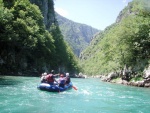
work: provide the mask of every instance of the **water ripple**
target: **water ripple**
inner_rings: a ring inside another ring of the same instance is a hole
[[[6,87],[0,87],[0,113],[30,113],[28,112],[35,113],[71,113],[69,112],[78,113],[148,113],[150,110],[150,99],[149,97],[150,93],[150,89],[131,87],[121,85],[117,85],[103,82],[99,82],[101,81],[97,79],[72,79],[73,82],[76,87],[78,87],[78,90],[74,90],[74,89],[63,92],[58,93],[58,92],[55,93],[43,91],[37,89],[37,85],[39,81],[39,78],[23,77],[17,77],[15,78],[10,77],[9,80],[13,82],[13,78],[14,82],[19,81],[17,84],[7,85],[4,86]]]

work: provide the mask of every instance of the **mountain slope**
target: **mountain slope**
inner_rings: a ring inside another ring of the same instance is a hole
[[[99,30],[87,25],[74,22],[68,19],[63,17],[60,15],[56,13],[55,16],[56,14],[56,18],[58,22],[60,29],[64,37],[64,38],[69,44],[72,48],[74,52],[77,56],[79,56],[82,50],[86,48],[89,44],[94,35],[98,32],[99,32]]]
[[[141,72],[146,68],[149,63],[150,59],[150,46],[149,48],[150,42],[149,38],[150,22],[150,11],[147,4],[146,0],[145,1],[133,0],[133,2],[129,3],[127,7],[123,10],[120,13],[115,23],[106,28],[106,29],[95,37],[87,48],[82,52],[80,57],[81,61],[81,65],[84,69],[85,74],[104,74],[108,73],[112,71],[118,71],[122,70],[125,66],[133,72]]]

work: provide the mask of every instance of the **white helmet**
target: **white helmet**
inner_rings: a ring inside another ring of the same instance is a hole
[[[42,75],[46,76],[48,74],[46,72]]]
[[[69,73],[66,73],[66,76],[69,76]]]

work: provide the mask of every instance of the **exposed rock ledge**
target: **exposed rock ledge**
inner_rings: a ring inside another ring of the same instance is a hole
[[[102,81],[114,83],[120,84],[133,86],[142,87],[149,87],[150,89],[150,66],[146,69],[145,69],[143,73],[144,73],[142,77],[144,79],[137,81],[136,82],[133,78],[133,80],[131,79],[132,77],[131,76],[133,75],[128,75],[128,79],[125,79],[126,77],[125,78],[123,77],[127,75],[124,75],[120,76],[119,73],[114,72],[110,73],[106,76],[102,75],[98,75],[94,77],[99,78],[102,80]]]
[[[116,80],[111,79],[113,80],[107,81],[106,79],[102,79],[102,81],[114,83],[120,84],[133,86],[142,87],[150,87],[150,79],[145,79],[142,81],[129,81],[123,80],[120,78]]]

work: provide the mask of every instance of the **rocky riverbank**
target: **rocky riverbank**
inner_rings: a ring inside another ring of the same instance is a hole
[[[100,78],[102,81],[107,82],[115,83],[120,84],[133,86],[142,87],[149,87],[150,89],[150,65],[148,68],[144,70],[142,75],[137,74],[133,74],[135,75],[129,73],[128,71],[120,73],[118,72],[112,72],[107,75],[100,75],[94,76],[92,77]]]

